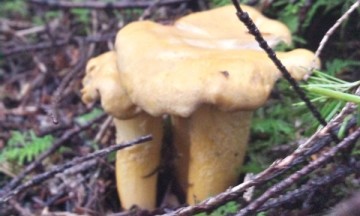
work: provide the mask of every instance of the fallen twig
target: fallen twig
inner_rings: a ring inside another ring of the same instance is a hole
[[[35,0],[31,0],[28,2],[35,4],[37,4],[54,8],[76,8],[99,9],[123,9],[142,8],[146,8],[152,5],[152,1],[143,0],[131,1],[133,0],[117,1],[113,2],[91,1],[79,2],[59,0],[57,1]],[[192,0],[164,0],[159,3],[161,6],[174,4],[183,3],[191,1]]]
[[[247,13],[242,10],[240,5],[237,0],[232,0],[237,12],[235,13],[238,17],[248,29],[250,33],[254,36],[260,47],[266,52],[268,56],[273,62],[279,70],[287,82],[291,85],[295,92],[304,103],[315,118],[321,125],[325,127],[328,124],[317,109],[309,99],[296,81],[291,75],[281,61],[277,58],[276,54],[272,48],[270,47],[261,34],[259,30]],[[330,135],[335,142],[339,142],[338,137],[330,131]]]
[[[17,177],[13,179],[0,191],[0,195],[2,195],[8,192],[20,184],[20,183],[25,177],[27,175],[42,163],[43,160],[53,153],[64,144],[64,142],[68,140],[79,133],[80,132],[89,128],[96,122],[104,118],[105,114],[104,114],[100,116],[91,121],[90,120],[87,124],[80,126],[82,127],[77,126],[72,129],[69,130],[65,133],[57,140],[55,142],[50,148],[41,154],[36,158],[36,160],[31,163],[24,169],[19,173]]]
[[[67,85],[73,80],[74,80],[75,75],[84,68],[87,58],[85,48],[83,41],[78,40],[78,44],[82,54],[78,63],[73,67],[71,71],[67,73],[65,77],[62,80],[60,84],[54,93],[52,99],[51,103],[50,110],[48,110],[48,114],[52,119],[54,124],[58,124],[58,115],[57,108],[60,101],[62,97],[62,95]]]
[[[150,16],[159,5],[162,1],[160,0],[157,0],[153,1],[151,5],[148,5],[150,6],[146,8],[142,14],[138,19],[139,20],[144,20]]]
[[[86,37],[82,37],[76,36],[72,38],[57,40],[53,42],[50,42],[50,41],[33,44],[19,46],[12,48],[2,48],[2,50],[0,50],[0,54],[5,57],[9,57],[9,56],[21,53],[24,53],[32,51],[39,51],[41,50],[53,48],[54,46],[59,47],[63,46],[67,44],[71,43],[72,40],[78,40],[83,41],[86,43],[94,43],[98,42],[107,41],[114,38],[117,32],[118,31],[115,31],[110,33],[99,35],[93,35]]]
[[[339,18],[336,22],[326,33],[320,42],[319,45],[318,49],[317,49],[315,54],[315,58],[318,58],[320,55],[326,43],[329,39],[330,37],[341,24],[341,23],[349,17],[351,13],[359,7],[360,3],[360,1],[358,0]],[[314,64],[316,60],[314,58]]]
[[[319,177],[311,180],[304,185],[300,188],[293,191],[288,192],[287,194],[283,195],[278,198],[270,200],[257,210],[257,212],[266,211],[266,210],[275,208],[286,205],[286,203],[294,202],[296,200],[309,195],[310,191],[315,191],[325,186],[333,183],[339,181],[339,179],[343,179],[347,176],[354,173],[360,173],[360,162],[355,162],[357,163],[352,163],[347,166],[341,165],[333,171],[327,175]]]
[[[268,200],[273,196],[277,195],[300,179],[301,177],[305,176],[315,170],[324,165],[338,152],[345,149],[351,145],[356,141],[357,141],[360,136],[360,128],[357,128],[354,132],[347,137],[337,145],[332,148],[328,151],[324,153],[316,160],[309,163],[308,165],[297,171],[279,183],[273,186],[246,207],[240,210],[237,216],[243,216],[247,215],[252,214],[259,208]]]
[[[10,192],[0,197],[0,204],[4,204],[15,196],[28,188],[39,184],[48,179],[52,177],[56,174],[62,172],[66,169],[70,168],[81,163],[88,161],[97,157],[102,157],[107,155],[112,152],[125,148],[129,147],[145,142],[149,141],[153,138],[149,135],[138,138],[135,140],[115,145],[110,146],[104,149],[99,150],[86,156],[76,158],[62,165],[56,166],[51,170],[39,175],[35,176],[30,180],[21,185],[14,189]]]
[[[11,200],[10,203],[13,207],[19,214],[19,215],[24,216],[35,216],[27,209],[22,207],[17,201],[13,200]]]

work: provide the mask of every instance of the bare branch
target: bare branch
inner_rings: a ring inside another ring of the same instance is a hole
[[[232,0],[233,3],[237,11],[236,15],[237,15],[239,19],[243,22],[248,29],[250,33],[254,36],[260,47],[266,52],[268,56],[273,62],[282,74],[283,76],[293,88],[295,92],[299,97],[306,105],[312,114],[315,118],[324,128],[327,124],[326,120],[322,117],[320,113],[306,95],[304,91],[300,87],[296,81],[291,75],[287,69],[277,57],[275,52],[273,50],[268,44],[263,37],[257,27],[247,13],[242,10],[240,5],[237,0]],[[330,135],[335,142],[339,142],[338,137],[330,131]]]
[[[94,1],[77,2],[71,1],[60,0],[56,1],[38,0],[31,0],[28,2],[35,4],[52,7],[53,8],[76,8],[99,9],[122,9],[143,8],[147,8],[152,5],[152,1],[140,0],[135,1],[129,0],[112,2]],[[190,1],[192,0],[164,0],[159,3],[161,6],[181,3],[185,3]]]
[[[328,174],[311,180],[304,185],[299,188],[289,192],[286,194],[279,197],[280,198],[270,200],[267,202],[260,208],[256,211],[259,212],[264,211],[278,207],[283,206],[290,202],[294,202],[294,200],[299,199],[306,196],[311,192],[313,192],[327,185],[332,185],[336,182],[339,182],[340,179],[344,179],[347,176],[351,174],[356,173],[356,174],[360,173],[360,162],[356,162],[348,165],[349,166],[342,165],[338,166],[335,170]]]
[[[1,56],[2,54],[5,58],[6,57],[17,54],[22,53],[33,51],[38,51],[46,49],[53,48],[54,46],[59,47],[69,44],[72,40],[80,40],[85,42],[86,43],[94,43],[104,41],[106,41],[114,38],[116,34],[116,30],[114,32],[106,34],[100,35],[93,35],[86,37],[75,37],[61,40],[57,40],[53,42],[48,41],[34,44],[31,44],[19,46],[12,48],[2,48],[2,50],[0,50]]]
[[[360,138],[360,128],[357,128],[354,132],[337,145],[332,148],[328,151],[322,154],[317,160],[313,161],[306,166],[291,175],[279,183],[273,186],[264,193],[258,198],[240,211],[236,216],[243,216],[252,214],[259,208],[268,200],[273,196],[277,195],[297,181],[302,177],[308,174],[322,166],[326,164],[330,159],[334,157],[336,153],[347,148]]]
[[[56,166],[48,172],[35,176],[30,180],[21,185],[14,189],[10,192],[0,197],[0,205],[5,203],[23,191],[35,185],[37,185],[59,173],[64,171],[64,170],[72,167],[81,163],[88,161],[97,157],[102,157],[107,155],[112,152],[125,148],[149,141],[153,138],[149,135],[138,138],[139,139],[115,145],[107,147],[107,148],[99,150],[86,156],[76,158],[62,165]]]
[[[51,118],[52,119],[54,124],[58,124],[58,113],[57,109],[59,104],[62,97],[62,93],[63,93],[67,85],[73,80],[74,80],[75,75],[83,69],[85,65],[87,58],[85,48],[83,41],[79,40],[78,39],[79,49],[80,49],[82,54],[78,63],[70,70],[62,80],[60,84],[54,93],[52,97],[51,106],[50,105],[50,110],[48,110],[48,114]]]
[[[326,33],[324,37],[323,37],[315,54],[315,58],[318,58],[320,55],[325,45],[329,39],[330,37],[335,31],[350,15],[354,10],[359,7],[360,3],[360,1],[358,0],[339,18],[336,22]],[[314,64],[316,60],[314,58]]]
[[[32,171],[42,163],[42,161],[52,154],[59,148],[68,140],[79,133],[80,132],[89,128],[95,123],[100,120],[104,118],[105,114],[104,114],[96,118],[95,118],[95,119],[80,127],[77,126],[72,129],[69,130],[65,133],[57,140],[54,143],[50,148],[37,157],[35,161],[34,161],[19,173],[17,177],[13,179],[0,191],[0,195],[2,195],[6,193],[14,188]]]

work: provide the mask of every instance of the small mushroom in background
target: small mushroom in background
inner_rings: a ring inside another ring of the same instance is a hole
[[[83,80],[82,99],[85,103],[92,103],[96,101],[100,98],[102,106],[107,113],[114,117],[114,122],[116,129],[116,142],[119,143],[131,140],[150,133],[154,139],[152,141],[139,145],[118,151],[116,155],[116,174],[117,188],[123,209],[129,209],[134,205],[146,209],[151,209],[155,208],[156,202],[156,194],[157,174],[153,172],[158,168],[160,160],[160,155],[162,136],[163,132],[162,119],[150,116],[135,107],[128,97],[121,84],[121,78],[116,65],[116,57],[115,52],[110,51],[92,59],[87,63],[86,71],[86,75]]]
[[[177,149],[177,170],[179,182],[187,194],[187,203],[193,204],[210,196],[218,194],[236,183],[246,150],[253,111],[265,103],[276,80],[281,77],[280,73],[265,53],[258,50],[258,46],[239,21],[236,20],[235,9],[229,8],[218,9],[191,15],[181,19],[172,26],[165,26],[149,21],[133,22],[126,26],[118,32],[116,39],[116,58],[123,86],[129,98],[137,108],[153,116],[171,114],[174,136],[174,142]],[[288,52],[280,52],[276,54],[295,78],[300,79],[307,73],[306,69],[311,67],[314,54],[304,49],[298,49]],[[274,21],[255,14],[255,10],[245,7],[250,11],[255,23],[259,25],[260,30],[275,46],[281,39],[288,43],[291,39],[289,31],[280,32],[276,26],[283,26]],[[235,29],[234,33],[228,32]],[[207,17],[206,13],[212,14]]]

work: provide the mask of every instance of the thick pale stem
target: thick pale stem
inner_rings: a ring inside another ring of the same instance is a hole
[[[122,206],[125,209],[129,209],[134,205],[144,209],[154,209],[156,204],[156,196],[157,174],[156,169],[158,168],[160,161],[160,155],[163,132],[162,119],[153,117],[143,113],[133,119],[125,120],[114,119],[117,134],[116,139],[118,143],[131,140],[150,133],[153,137],[152,141],[139,145],[118,151],[116,157],[116,175],[117,187]]]
[[[181,185],[187,193],[187,200],[188,204],[195,204],[200,201],[224,191],[231,186],[236,184],[245,155],[248,139],[252,113],[251,111],[232,112],[223,112],[209,106],[201,108],[188,118],[173,117],[174,137],[178,157],[176,162],[178,178]]]

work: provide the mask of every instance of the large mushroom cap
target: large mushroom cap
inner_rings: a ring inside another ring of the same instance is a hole
[[[167,113],[187,117],[201,105],[206,104],[215,105],[222,110],[232,111],[243,110],[252,110],[261,106],[266,100],[275,81],[280,77],[280,73],[265,53],[261,51],[250,49],[226,49],[203,46],[210,42],[205,38],[200,46],[195,43],[188,43],[187,36],[193,37],[193,31],[188,34],[187,30],[177,28],[173,26],[165,26],[148,21],[130,23],[119,32],[116,39],[116,49],[118,66],[122,75],[122,80],[125,88],[133,103],[152,115],[157,116]],[[311,52],[303,49],[299,49],[286,53],[278,53],[279,57],[296,77],[300,78],[304,75],[306,70],[301,70],[297,68],[309,68],[314,56]]]
[[[115,117],[123,119],[124,118],[128,118],[134,115],[135,111],[135,107],[129,99],[121,84],[120,72],[119,74],[116,64],[116,55],[114,51],[110,51],[103,54],[88,61],[86,68],[86,74],[83,80],[83,88],[81,91],[82,96],[82,100],[86,103],[92,103],[96,101],[101,98],[101,104],[105,111]]]

